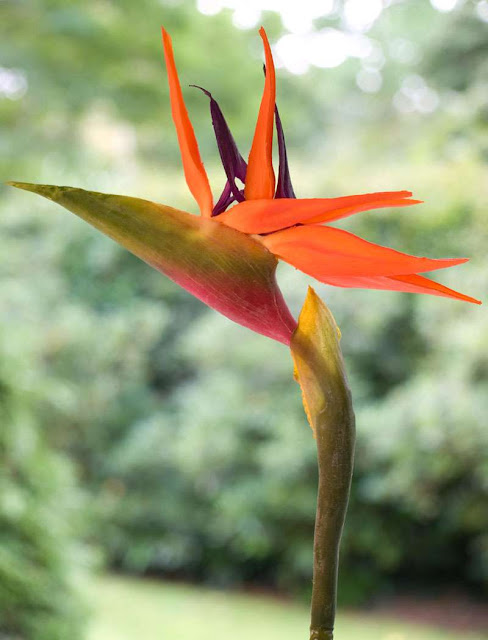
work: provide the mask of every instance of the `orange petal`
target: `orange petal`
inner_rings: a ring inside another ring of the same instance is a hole
[[[346,231],[330,227],[315,225],[295,227],[266,236],[260,239],[272,253],[306,273],[322,281],[332,276],[394,276],[435,270],[452,266],[466,262],[466,258],[456,259],[433,259],[412,256],[392,249],[368,242]]]
[[[261,27],[259,32],[263,41],[265,54],[266,70],[264,89],[248,163],[245,188],[245,196],[247,200],[273,198],[275,183],[275,178],[272,163],[272,147],[276,90],[275,73],[274,65],[270,47],[265,30]]]
[[[198,204],[202,215],[210,218],[213,206],[212,195],[207,175],[199,153],[198,145],[190,119],[185,105],[175,64],[171,39],[168,33],[162,28],[164,52],[167,67],[172,115],[176,130],[187,184],[191,192]]]
[[[388,276],[348,278],[329,278],[327,284],[340,287],[390,290],[414,293],[420,293],[452,298],[481,305],[481,301],[456,291],[418,274],[412,274],[410,275]]]
[[[422,201],[407,199],[413,194],[407,190],[396,192],[383,192],[333,198],[299,199],[252,200],[240,203],[221,215],[218,220],[244,233],[258,234],[274,232],[300,223],[307,224],[333,221],[361,211],[389,207],[397,207],[413,205]]]

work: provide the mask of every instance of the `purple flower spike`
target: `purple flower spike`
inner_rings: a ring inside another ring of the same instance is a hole
[[[279,168],[275,198],[296,198],[292,184],[289,169],[284,134],[282,125],[277,106],[275,104],[275,120],[277,133],[277,137],[279,157]]]
[[[246,178],[247,164],[238,150],[237,146],[221,110],[218,104],[209,91],[197,85],[191,85],[205,93],[210,99],[210,107],[212,122],[223,167],[233,196],[229,203],[235,200],[239,202],[245,201],[243,193],[237,186],[235,182],[236,177],[244,183]],[[220,209],[223,205],[227,184],[219,201],[214,208],[213,215],[217,215],[222,212]]]
[[[227,181],[225,185],[224,189],[218,201],[215,205],[212,212],[212,217],[216,216],[224,212],[231,203],[235,201],[229,181]]]

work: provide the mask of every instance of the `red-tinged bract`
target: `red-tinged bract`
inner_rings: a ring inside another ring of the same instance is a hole
[[[21,183],[10,183],[16,187],[39,194],[65,207],[113,239],[150,265],[166,275],[208,305],[233,320],[259,333],[288,345],[297,325],[284,301],[275,279],[277,260],[260,242],[209,218],[195,216],[185,212],[145,200],[123,196],[98,193],[75,188]]]

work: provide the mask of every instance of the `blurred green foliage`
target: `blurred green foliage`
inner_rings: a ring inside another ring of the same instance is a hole
[[[35,394],[31,388],[33,379],[27,362],[23,362],[12,349],[11,337],[2,331],[0,338],[1,365],[0,370],[0,418],[2,425],[0,441],[0,629],[2,638],[31,638],[35,640],[61,640],[82,638],[83,620],[86,610],[77,593],[77,574],[83,563],[84,554],[74,537],[80,533],[84,505],[80,492],[76,487],[71,467],[64,455],[51,450],[35,416]]]
[[[109,566],[132,572],[171,575],[225,584],[257,581],[304,593],[309,589],[316,486],[315,452],[286,350],[212,313],[173,284],[50,203],[2,188],[0,255],[2,282],[0,344],[1,479],[0,634],[31,640],[79,638],[81,616],[71,575],[83,564],[75,542],[81,538],[102,549]],[[358,419],[357,467],[342,555],[341,598],[355,602],[410,581],[437,584],[456,582],[483,588],[488,576],[487,460],[488,346],[485,311],[453,301],[403,294],[318,287],[341,327]],[[248,150],[262,83],[258,36],[232,27],[227,12],[212,17],[199,15],[192,3],[35,0],[28,2],[3,2],[0,45],[2,64],[19,90],[0,99],[0,170],[3,178],[63,184],[146,197],[184,208],[193,206],[184,186],[170,114],[159,36],[160,22],[171,32],[184,85],[194,81],[212,90],[221,103],[243,152]],[[279,71],[279,104],[288,137],[294,184],[301,197],[410,188],[427,203],[417,210],[365,213],[345,225],[366,238],[421,255],[472,255],[471,265],[440,275],[444,283],[481,298],[487,290],[486,243],[488,128],[486,114],[486,24],[476,17],[471,1],[451,14],[439,14],[424,0],[392,3],[368,34],[383,53],[381,90],[364,94],[354,84],[361,62],[351,58],[335,70],[312,69],[302,77]],[[184,90],[216,192],[223,179],[209,122],[208,103],[198,91]],[[283,266],[279,279],[294,311],[299,311],[308,279]],[[439,107],[431,112],[415,109],[415,90],[426,86],[438,96]],[[407,39],[415,55],[403,61],[392,55],[393,43]],[[283,32],[279,17],[269,12],[263,18],[273,41]],[[341,26],[340,15],[317,26]]]

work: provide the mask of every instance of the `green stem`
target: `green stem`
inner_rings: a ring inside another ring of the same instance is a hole
[[[347,386],[338,380],[339,384],[334,384],[334,395],[329,404],[329,408],[317,422],[316,433],[319,473],[318,492],[314,544],[313,590],[312,594],[310,640],[332,640],[336,608],[337,580],[340,542],[347,509],[353,468],[355,433],[355,422],[350,393]]]
[[[349,497],[353,469],[355,434],[355,419],[340,344],[340,334],[331,312],[310,287],[299,318],[298,326],[292,338],[291,349],[295,367],[295,376],[301,387],[305,411],[316,438],[318,458],[319,480],[315,528],[313,582],[311,613],[310,640],[332,640],[335,618],[339,549]]]

